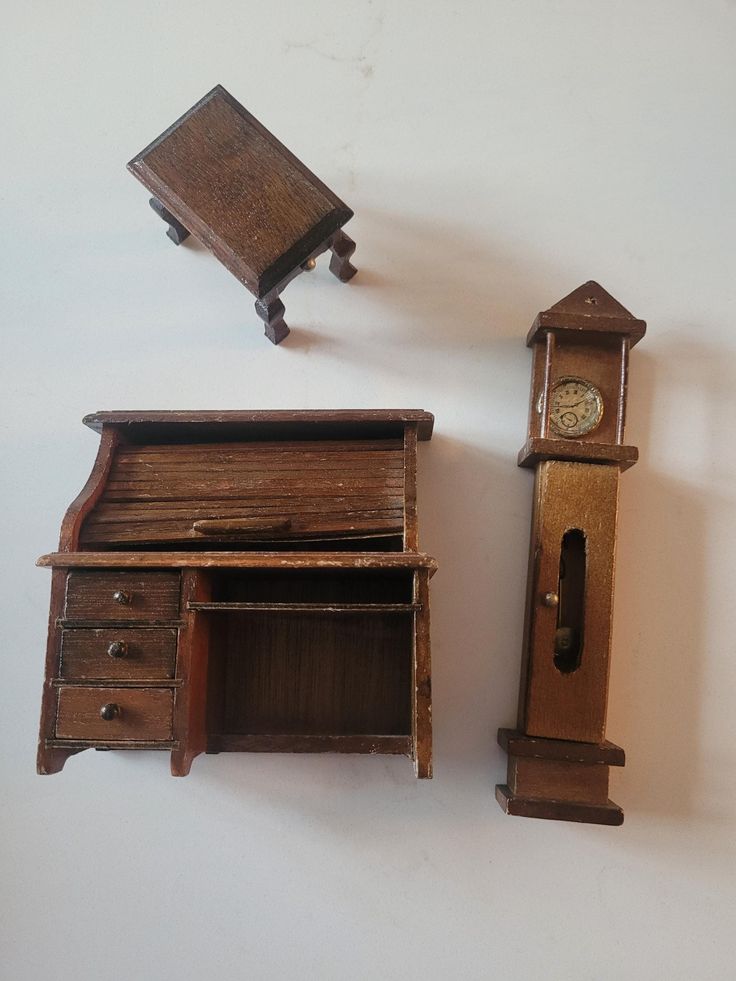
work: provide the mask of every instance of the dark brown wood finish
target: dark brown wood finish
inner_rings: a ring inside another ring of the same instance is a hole
[[[173,694],[171,690],[156,688],[123,688],[77,687],[63,686],[58,693],[58,708],[55,733],[57,738],[90,740],[109,739],[142,739],[150,742],[171,739],[172,725]]]
[[[61,636],[61,655],[59,673],[60,677],[67,680],[89,680],[109,678],[112,670],[118,680],[169,679],[174,677],[177,645],[176,630],[164,628],[126,628],[80,629],[63,629]]]
[[[431,701],[428,582],[437,564],[417,550],[416,442],[431,436],[432,416],[421,411],[343,411],[311,412],[100,413],[85,420],[102,434],[106,452],[100,455],[81,510],[75,501],[74,530],[64,550],[38,560],[54,570],[54,592],[39,758],[40,772],[58,772],[68,754],[86,747],[171,749],[171,774],[186,775],[198,753],[228,751],[401,753],[413,757],[418,777],[431,777]]]
[[[123,544],[239,541],[257,549],[262,541],[401,536],[404,526],[404,449],[401,440],[305,440],[237,444],[160,444],[120,448],[103,492],[81,528],[81,545],[94,548]]]
[[[436,560],[424,553],[392,552],[335,552],[329,551],[291,552],[240,552],[226,551],[138,552],[59,552],[41,556],[36,563],[39,567],[91,569],[107,568],[122,569],[200,568],[236,568],[305,569],[315,568],[330,569],[383,569],[388,570],[426,568],[432,576],[437,568]]]
[[[185,620],[179,634],[179,641],[177,665],[177,678],[181,683],[180,689],[176,692],[174,712],[174,735],[179,744],[171,755],[171,772],[173,776],[187,776],[195,757],[207,750],[207,729],[206,725],[207,703],[208,668],[210,645],[210,624],[207,618],[198,616],[193,609],[193,604],[206,602],[212,596],[212,578],[204,570],[188,569],[182,575],[182,602]]]
[[[118,446],[123,438],[119,429],[109,427],[102,436],[96,459],[91,473],[83,489],[67,510],[61,525],[59,551],[72,551],[79,546],[79,531],[87,515],[96,504],[104,490],[105,484]]]
[[[230,442],[234,440],[259,441],[273,439],[379,439],[402,438],[406,424],[416,423],[419,440],[430,440],[435,419],[432,414],[423,410],[379,409],[340,410],[318,409],[314,410],[209,410],[161,411],[157,410],[101,411],[85,416],[82,423],[102,435],[103,427],[111,427],[129,442],[139,444],[173,442],[183,443],[195,437],[200,442]]]
[[[199,240],[256,296],[256,311],[266,324],[266,335],[276,345],[290,332],[283,320],[284,308],[278,296],[287,283],[305,268],[311,268],[317,255],[331,249],[330,271],[344,283],[357,272],[349,260],[356,246],[341,229],[354,213],[324,184],[219,84],[128,164],[128,168],[154,195],[150,205],[169,226],[167,234],[178,246],[190,233]]]
[[[620,473],[637,461],[637,449],[623,444],[629,349],[644,335],[645,326],[596,283],[588,282],[537,317],[527,339],[534,352],[527,442],[519,455],[519,465],[536,469],[517,731],[499,730],[499,741],[509,756],[507,784],[497,787],[497,799],[508,814],[617,825],[623,821],[622,809],[608,800],[608,767],[624,763],[623,751],[604,740],[610,659],[615,547]]]
[[[174,619],[179,613],[180,578],[178,573],[156,572],[141,573],[115,570],[94,572],[74,571],[68,575],[64,611],[64,621],[82,620],[130,622],[143,620],[162,621]]]
[[[67,572],[63,569],[53,569],[52,576],[45,668],[45,676],[42,699],[39,738],[37,757],[37,773],[42,774],[53,774],[61,771],[68,757],[80,751],[80,747],[65,744],[57,745],[50,742],[55,736],[56,717],[58,704],[58,693],[53,681],[59,676],[62,631],[60,620],[63,610],[66,588]],[[72,509],[76,508],[80,499],[81,494],[71,506]],[[85,488],[89,487],[92,477]]]
[[[412,667],[412,732],[415,773],[418,778],[431,778],[433,771],[432,742],[432,707],[429,593],[429,576],[426,570],[417,570],[414,575],[414,596],[417,609],[415,616],[415,625]]]

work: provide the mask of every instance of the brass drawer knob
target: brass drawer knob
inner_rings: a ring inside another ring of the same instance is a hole
[[[542,601],[546,607],[554,608],[559,605],[559,595],[554,592],[548,592],[543,595]]]
[[[117,640],[111,642],[108,646],[107,651],[108,655],[114,658],[122,658],[126,656],[128,652],[128,646],[125,641]]]
[[[113,594],[112,599],[117,603],[121,605],[129,605],[131,601],[131,596],[128,592],[121,590],[116,590]]]
[[[108,721],[114,720],[116,718],[120,717],[121,713],[120,707],[115,703],[107,703],[100,708],[100,716],[103,720]]]

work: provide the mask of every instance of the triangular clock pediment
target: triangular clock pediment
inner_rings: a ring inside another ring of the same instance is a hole
[[[594,281],[588,281],[576,289],[548,309],[548,313],[560,313],[594,317],[599,316],[617,318],[635,319],[633,315],[601,286]]]

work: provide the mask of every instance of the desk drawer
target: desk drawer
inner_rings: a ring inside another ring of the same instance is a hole
[[[128,621],[145,620],[165,620],[177,617],[179,610],[180,574],[173,572],[132,572],[110,571],[100,572],[74,571],[68,575],[65,606],[65,618],[73,619]]]
[[[59,691],[56,727],[56,737],[69,739],[166,741],[172,739],[173,691],[166,689],[147,689],[86,687],[61,687]]]
[[[66,629],[62,631],[61,644],[60,677],[71,680],[84,680],[119,679],[130,680],[153,679],[168,679],[174,677],[177,640],[176,629],[152,628],[105,628],[101,629]]]

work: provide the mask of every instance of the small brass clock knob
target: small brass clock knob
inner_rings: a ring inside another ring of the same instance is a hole
[[[111,642],[108,646],[107,651],[108,655],[114,658],[122,658],[126,656],[128,652],[128,646],[125,641],[117,640]]]
[[[121,712],[119,705],[115,703],[107,703],[100,708],[100,717],[106,721],[111,721],[120,716]]]
[[[113,594],[112,599],[117,603],[121,605],[129,605],[131,601],[131,597],[129,593],[125,591],[121,590],[116,590]]]
[[[546,607],[553,608],[557,607],[559,604],[559,595],[554,592],[548,592],[543,595],[542,600],[543,603]]]

